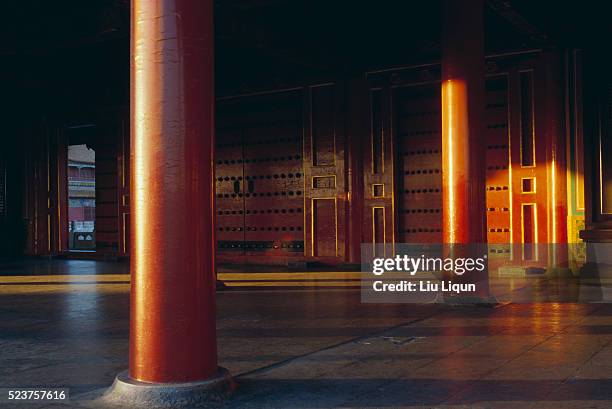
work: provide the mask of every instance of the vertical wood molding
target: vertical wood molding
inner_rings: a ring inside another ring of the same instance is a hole
[[[305,230],[305,257],[324,261],[337,262],[346,261],[348,244],[346,238],[348,197],[346,171],[347,162],[346,157],[347,153],[345,141],[345,82],[334,82],[307,86],[305,92],[305,107],[304,112],[305,122],[304,152]],[[323,256],[318,248],[315,235],[324,231],[329,235],[334,234],[335,250],[333,254],[326,250]],[[316,206],[327,200],[334,200],[334,217],[326,220],[318,217]],[[327,110],[319,111],[320,107],[314,105],[320,102]],[[330,158],[329,147],[333,147],[333,160]],[[333,117],[329,117],[329,109],[333,109]],[[325,138],[329,140],[322,139],[317,142],[315,138]],[[320,223],[329,224],[321,227]],[[327,132],[322,131],[327,126]]]
[[[374,232],[381,228],[384,228],[384,243],[377,243],[388,245],[395,243],[395,202],[396,188],[394,136],[395,129],[393,125],[394,117],[392,112],[393,108],[391,87],[387,81],[376,78],[370,80],[368,103],[369,111],[368,138],[363,150],[363,200],[364,204],[363,221],[363,243],[375,243]],[[375,208],[384,208],[384,226],[376,226],[373,224],[382,222],[375,215]],[[373,193],[373,185],[382,185],[385,193],[384,197],[376,197]],[[377,165],[375,155],[380,155],[381,164]],[[373,146],[378,142],[381,146]]]

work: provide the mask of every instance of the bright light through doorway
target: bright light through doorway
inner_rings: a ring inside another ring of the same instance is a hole
[[[96,206],[95,195],[95,151],[84,144],[68,145],[68,216],[69,224],[68,228],[69,236],[69,249],[72,251],[95,251],[95,212]]]

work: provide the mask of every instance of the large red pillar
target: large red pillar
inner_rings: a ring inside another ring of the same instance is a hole
[[[211,378],[217,370],[215,315],[213,164],[214,140],[213,36],[213,0],[132,0],[131,121],[131,172],[132,178],[131,229],[131,307],[129,377],[138,381],[154,383],[181,383]]]
[[[442,155],[443,239],[446,244],[486,244],[485,169],[486,144],[484,140],[484,59],[483,20],[484,4],[483,0],[444,0],[442,4],[442,135]],[[480,296],[489,293],[485,285],[479,287]],[[487,279],[483,276],[479,281]],[[465,278],[471,281],[475,278]]]
[[[485,152],[483,117],[484,77],[483,16],[483,0],[445,0],[443,4],[442,35],[442,149],[443,171],[443,239],[445,243],[486,243],[485,183]]]
[[[558,50],[545,50],[542,54],[542,66],[541,81],[544,95],[543,102],[544,119],[545,123],[544,132],[546,147],[546,156],[548,175],[548,186],[550,186],[549,205],[550,228],[549,235],[549,268],[558,273],[569,273],[568,256],[567,209],[566,144],[564,101],[564,94],[565,86],[562,73],[563,62],[562,55]]]

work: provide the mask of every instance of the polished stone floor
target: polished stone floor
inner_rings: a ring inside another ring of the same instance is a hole
[[[232,371],[239,388],[223,407],[230,408],[433,408],[612,408],[612,304],[598,303],[586,304],[568,303],[506,304],[496,307],[446,307],[438,305],[399,305],[361,304],[358,289],[325,287],[316,289],[242,290],[236,288],[218,293],[218,339],[220,364]],[[90,396],[110,385],[115,375],[127,367],[129,287],[123,263],[75,261],[50,263],[38,262],[0,266],[0,387],[69,387],[73,397]],[[0,401],[0,408],[21,407],[80,407],[84,402],[75,399],[66,405],[48,403],[17,405]]]

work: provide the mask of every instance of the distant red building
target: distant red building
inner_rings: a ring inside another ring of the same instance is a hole
[[[68,146],[68,167],[67,171],[68,181],[68,215],[69,249],[95,248],[93,235],[80,235],[77,233],[91,233],[95,231],[95,211],[96,205],[95,198],[96,194],[95,179],[95,151],[83,144]],[[82,242],[88,242],[88,244],[78,244]]]

